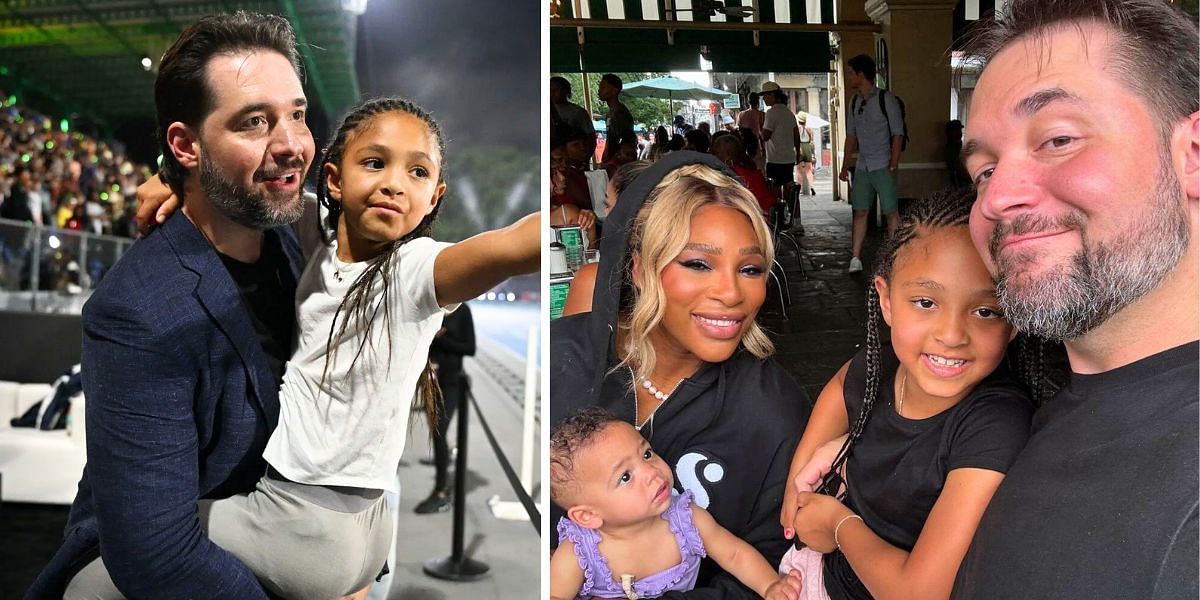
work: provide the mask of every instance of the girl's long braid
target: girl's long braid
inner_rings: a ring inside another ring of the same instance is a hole
[[[1028,388],[1035,407],[1039,407],[1048,394],[1050,387],[1046,385],[1045,368],[1045,360],[1046,342],[1038,337],[1022,333],[1014,341],[1013,352],[1009,354],[1009,363],[1016,375]]]
[[[878,253],[874,270],[874,275],[890,281],[896,258],[900,250],[910,242],[937,229],[954,226],[966,226],[975,196],[973,188],[962,191],[938,192],[933,197],[911,204],[902,217],[895,233],[884,241]],[[867,291],[866,347],[866,382],[862,407],[850,425],[848,437],[837,455],[829,472],[817,491],[836,497],[843,482],[839,473],[862,434],[875,406],[881,381],[881,335],[879,323],[882,315],[879,294],[871,282]]]
[[[363,337],[350,366],[352,370],[368,345],[375,351],[370,330],[374,318],[382,308],[389,354],[391,349],[390,316],[390,273],[398,249],[412,239],[429,236],[442,203],[440,201],[413,231],[392,243],[388,249],[369,263],[366,269],[352,284],[335,313],[327,344],[326,361],[321,381],[323,388],[337,345],[345,334],[351,318],[355,317]],[[335,237],[341,211],[341,202],[331,197],[323,168],[325,164],[341,165],[343,151],[348,140],[374,117],[391,112],[400,112],[416,117],[425,123],[436,142],[439,154],[439,183],[445,180],[446,170],[444,138],[438,125],[429,112],[409,100],[396,97],[385,97],[367,100],[345,116],[332,141],[324,149],[321,162],[322,172],[318,174],[316,195],[320,203],[329,213],[325,223],[318,223],[321,239],[326,245]],[[437,423],[441,395],[428,359],[418,382],[417,391],[413,403],[421,406],[431,425]],[[371,290],[377,276],[382,282],[380,304],[371,305]],[[337,316],[345,312],[339,328]],[[436,428],[431,426],[430,436]]]

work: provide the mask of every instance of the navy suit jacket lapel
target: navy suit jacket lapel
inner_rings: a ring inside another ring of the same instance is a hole
[[[234,281],[215,250],[188,218],[179,211],[163,224],[161,233],[167,236],[182,265],[199,275],[194,294],[217,326],[227,337],[238,353],[252,385],[253,395],[267,419],[270,432],[277,426],[279,407],[278,390],[249,314]],[[287,252],[291,263],[293,252]]]

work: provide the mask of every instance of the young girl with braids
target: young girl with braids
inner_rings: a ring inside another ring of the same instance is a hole
[[[820,394],[793,460],[780,520],[787,538],[795,537],[808,547],[788,551],[781,568],[803,570],[805,598],[946,598],[985,507],[1027,438],[1032,408],[1026,388],[1015,380],[1005,364],[1005,352],[1016,333],[1001,313],[991,277],[971,243],[967,224],[974,192],[939,195],[915,205],[881,249],[868,299],[867,346],[839,370]],[[880,343],[880,317],[891,327],[891,345]]]
[[[211,539],[250,567],[266,589],[281,597],[327,599],[363,591],[384,565],[395,529],[382,493],[396,490],[395,475],[406,440],[410,404],[422,405],[431,423],[436,423],[437,397],[426,357],[445,314],[513,275],[538,270],[541,233],[536,213],[505,228],[485,232],[453,245],[429,238],[446,187],[444,141],[436,121],[422,108],[398,97],[366,100],[347,115],[324,152],[316,197],[329,214],[320,224],[316,204],[310,200],[297,230],[309,260],[296,289],[298,337],[281,386],[279,421],[263,452],[270,469],[252,493],[201,503],[201,519]]]

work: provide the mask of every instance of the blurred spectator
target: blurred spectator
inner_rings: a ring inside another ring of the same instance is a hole
[[[653,143],[647,153],[647,160],[654,161],[659,159],[669,151],[668,146],[670,137],[665,126],[659,126],[655,129]]]
[[[90,233],[113,233],[114,217],[126,213],[125,198],[133,198],[137,186],[150,175],[150,168],[129,161],[121,146],[92,138],[79,132],[63,131],[63,127],[52,119],[26,107],[14,104],[0,109],[0,216],[46,226],[84,230]],[[0,90],[0,99],[8,95]]]
[[[708,153],[710,146],[710,136],[702,129],[698,128],[687,132],[684,137],[686,142],[684,149],[697,151],[695,152]]]
[[[11,185],[2,205],[0,205],[0,217],[21,221],[33,221],[33,216],[30,207],[30,197],[29,190],[32,184],[32,180],[29,170],[24,165],[19,165],[15,173],[15,182]]]

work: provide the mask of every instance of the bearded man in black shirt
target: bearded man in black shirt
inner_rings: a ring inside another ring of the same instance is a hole
[[[974,92],[964,147],[965,162],[979,193],[970,221],[974,242],[997,280],[999,298],[1009,320],[1021,330],[1065,342],[1072,372],[1069,384],[1035,414],[1028,444],[993,497],[953,589],[955,598],[1196,598],[1198,573],[1198,354],[1200,290],[1200,125],[1196,21],[1163,0],[1011,0],[996,21],[973,41],[967,52],[986,63]]]

